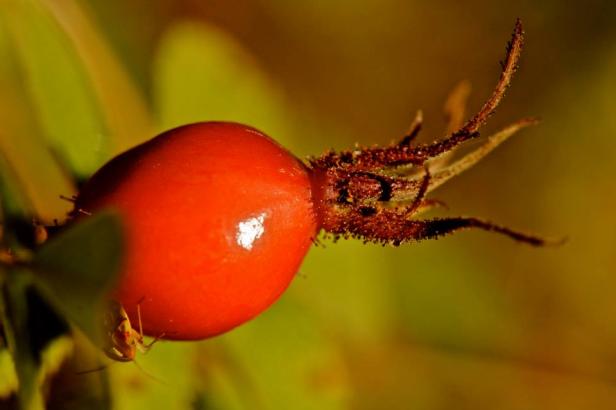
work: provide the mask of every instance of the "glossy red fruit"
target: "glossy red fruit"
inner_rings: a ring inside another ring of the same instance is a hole
[[[222,333],[254,317],[279,297],[294,276],[316,233],[317,225],[312,205],[310,180],[305,166],[276,142],[253,128],[233,123],[210,122],[184,126],[167,132],[115,158],[96,173],[81,191],[76,204],[77,208],[89,212],[105,207],[115,208],[122,215],[127,237],[126,260],[120,282],[114,296],[125,308],[135,324],[137,304],[140,304],[144,333],[171,339],[199,339]]]

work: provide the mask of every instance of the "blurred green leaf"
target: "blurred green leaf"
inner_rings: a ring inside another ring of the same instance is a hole
[[[3,314],[2,313],[1,302],[0,305],[0,405],[2,404],[2,400],[6,399],[15,392],[18,390],[18,384],[16,372],[13,360],[6,343],[5,336],[2,326],[3,321],[2,318]]]
[[[380,339],[390,331],[395,317],[392,301],[391,286],[391,255],[395,250],[363,243],[358,240],[347,240],[335,242],[323,240],[323,246],[312,249],[301,268],[299,277],[295,279],[289,291],[296,297],[305,301],[315,313],[319,314],[322,320],[337,330],[342,335],[355,341],[367,343]]]
[[[8,29],[7,2],[0,4],[0,122],[3,126],[0,130],[0,147],[7,166],[1,170],[7,171],[3,176],[19,187],[33,214],[42,220],[50,222],[55,218],[62,219],[71,206],[57,197],[61,194],[68,196],[73,194],[74,188],[71,182],[58,166],[51,154],[41,132],[37,116],[29,103],[28,92],[23,80],[23,73],[17,58],[14,43]]]
[[[101,213],[82,220],[46,244],[36,255],[31,265],[36,272],[36,280],[59,311],[78,326],[95,342],[101,342],[100,314],[103,302],[115,280],[120,268],[123,252],[123,240],[121,222],[114,213]]]
[[[105,139],[108,133],[85,72],[66,37],[59,27],[44,10],[37,6],[36,1],[9,1],[2,4],[2,18],[10,34],[16,56],[22,71],[22,76],[35,108],[37,116],[50,143],[63,155],[77,175],[86,176],[93,172],[108,155],[109,148]]]
[[[2,400],[7,400],[12,394],[16,392],[18,387],[17,376],[15,369],[15,364],[8,348],[6,337],[6,333],[4,329],[5,317],[4,296],[0,292],[0,404],[2,404]],[[3,270],[0,274],[0,288],[4,287],[5,273]]]
[[[24,245],[28,248],[35,245],[35,228],[33,224],[33,219],[35,214],[31,206],[27,201],[20,188],[15,182],[15,178],[8,165],[0,153],[0,221],[2,230],[0,238],[0,243],[4,246],[10,248],[14,253],[22,250]]]
[[[72,353],[64,364],[54,376],[51,392],[46,398],[47,410],[106,410],[112,408],[110,396],[108,375],[108,371],[92,371],[100,368],[100,361],[101,351],[88,340],[83,333],[73,332],[71,341],[73,346]]]
[[[18,392],[20,409],[25,410],[43,409],[43,403],[42,396],[37,384],[38,370],[41,362],[38,349],[34,349],[31,330],[29,324],[29,310],[27,292],[31,291],[32,278],[27,270],[13,270],[6,273],[6,277],[2,287],[2,322],[8,345],[12,353],[19,382]]]
[[[60,2],[53,0],[35,0],[53,15],[56,23],[61,27],[73,46],[73,51],[79,59],[89,81],[87,91],[96,97],[99,113],[103,116],[108,133],[105,137],[108,152],[102,152],[104,158],[110,154],[114,155],[144,141],[152,136],[152,126],[148,106],[134,83],[97,27],[95,20],[89,15],[87,3],[74,0],[64,0]]]
[[[68,329],[67,323],[56,314],[38,292],[34,285],[34,278],[30,270],[18,268],[6,272],[2,288],[2,328],[7,341],[8,351],[0,343],[0,372],[3,376],[0,383],[0,397],[5,396],[17,387],[19,402],[22,409],[33,409],[42,408],[41,388],[51,375],[56,373],[72,350],[72,340],[66,336]]]
[[[435,242],[416,244],[414,248],[400,249],[392,259],[400,265],[400,274],[395,276],[392,288],[392,301],[401,326],[415,338],[423,343],[437,347],[447,346],[452,349],[461,351],[499,349],[507,350],[509,346],[517,345],[522,335],[514,325],[517,320],[514,308],[503,295],[503,289],[499,286],[502,279],[496,269],[490,270],[489,263],[483,258],[469,258],[461,246],[451,246],[449,242],[465,240],[459,237]],[[482,233],[466,233],[460,235],[477,236],[480,241]],[[408,261],[408,268],[402,268],[404,261]]]
[[[32,215],[32,209],[26,198],[20,188],[15,182],[16,179],[12,173],[8,164],[2,155],[0,155],[0,204],[2,208],[2,220],[5,221],[16,217],[23,218],[28,215]]]
[[[194,350],[195,344],[161,341],[154,345],[147,354],[139,354],[134,363],[119,363],[110,368],[113,397],[114,409],[121,410],[167,408],[179,408],[184,409],[189,407],[195,387],[200,382],[194,377],[193,369],[195,365]]]
[[[161,41],[154,65],[154,84],[156,108],[162,127],[166,129],[187,123],[202,121],[221,120],[245,123],[260,129],[277,138],[283,138],[288,132],[286,121],[287,114],[280,94],[249,55],[226,33],[206,24],[188,23],[181,23],[170,28]]]
[[[234,367],[225,366],[223,372],[218,373],[218,389],[214,390],[211,399],[216,404],[213,408],[234,408],[227,404],[237,402],[237,397],[243,398],[243,409],[336,409],[343,408],[348,398],[349,388],[345,366],[338,347],[319,324],[317,317],[304,305],[285,295],[277,303],[256,319],[223,336],[219,340],[225,344],[235,363]],[[225,378],[230,385],[225,388]]]

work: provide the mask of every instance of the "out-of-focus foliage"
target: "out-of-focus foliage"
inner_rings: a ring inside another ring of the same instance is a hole
[[[3,273],[2,314],[2,328],[6,336],[7,346],[11,352],[14,366],[18,379],[18,392],[21,408],[37,410],[43,408],[43,399],[37,381],[37,374],[40,363],[40,359],[35,348],[30,329],[29,322],[33,316],[28,298],[29,294],[32,290],[32,280],[28,272],[24,272],[19,269],[12,272]]]
[[[59,29],[57,22],[43,9],[27,2],[5,5],[4,26],[12,44],[12,51],[22,76],[22,80],[30,98],[38,120],[47,140],[78,175],[86,176],[94,170],[108,154],[109,150],[105,127],[101,113],[96,103],[86,74],[67,37]]]
[[[123,245],[121,225],[117,217],[113,214],[101,213],[88,218],[45,244],[36,254],[32,262],[33,269],[37,272],[37,282],[55,305],[57,309],[73,322],[94,341],[101,345],[102,339],[100,321],[100,313],[104,307],[101,303],[114,284],[115,274],[120,270]]]
[[[275,135],[287,135],[285,124],[287,120],[284,105],[273,83],[262,71],[255,67],[256,61],[226,34],[211,26],[194,22],[185,22],[173,25],[166,31],[161,39],[153,66],[153,87],[155,108],[162,130],[189,123],[211,119],[239,122],[270,130]],[[221,95],[225,95],[224,99],[216,97]]]
[[[18,383],[12,356],[4,344],[4,339],[3,344],[0,348],[0,399],[7,400],[18,388]]]
[[[432,243],[386,248],[350,241],[313,248],[286,295],[259,318],[219,338],[198,343],[160,342],[134,364],[116,363],[101,372],[75,375],[100,365],[93,353],[74,356],[51,388],[49,402],[62,409],[62,385],[76,403],[96,403],[107,408],[106,377],[109,373],[113,408],[276,409],[396,408],[435,409],[610,408],[616,404],[616,386],[612,368],[616,336],[615,272],[616,266],[616,192],[613,188],[616,148],[616,80],[616,7],[608,0],[575,4],[552,1],[511,3],[402,0],[341,2],[243,0],[236,2],[185,0],[84,1],[9,0],[0,3],[0,143],[3,175],[23,190],[26,202],[43,220],[61,219],[70,205],[57,199],[59,194],[71,195],[73,187],[51,151],[75,174],[84,177],[117,151],[144,140],[148,132],[198,120],[233,120],[259,127],[301,157],[333,147],[389,142],[403,133],[416,108],[426,110],[425,141],[443,136],[440,108],[450,87],[465,78],[474,85],[469,111],[477,108],[496,80],[499,59],[515,18],[522,17],[528,34],[522,66],[501,109],[493,119],[491,129],[523,116],[540,115],[545,122],[508,142],[454,184],[435,192],[451,206],[450,214],[473,214],[544,233],[569,235],[570,243],[558,249],[531,249],[485,233],[467,233]]]
[[[0,371],[6,378],[0,385],[0,399],[7,399],[17,390],[19,408],[25,410],[44,408],[44,387],[52,383],[52,378],[72,352],[73,342],[69,337],[68,320],[88,336],[95,346],[103,346],[102,315],[105,301],[119,267],[122,253],[122,237],[118,219],[112,214],[102,213],[68,229],[36,252],[32,261],[27,259],[14,266],[9,266],[4,259],[0,273],[0,307],[1,325],[0,354],[2,358]],[[85,397],[92,393],[85,388],[80,394]],[[5,213],[3,229],[8,230],[7,217]],[[12,361],[6,357],[7,351],[11,353]],[[62,409],[70,404],[66,400]],[[16,384],[14,373],[18,380]]]

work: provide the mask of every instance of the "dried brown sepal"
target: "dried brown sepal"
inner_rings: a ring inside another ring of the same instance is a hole
[[[416,220],[408,219],[406,208],[390,209],[380,209],[372,208],[373,212],[368,215],[361,209],[350,210],[345,216],[345,221],[332,232],[336,236],[359,238],[367,242],[372,242],[397,246],[406,242],[434,239],[453,233],[460,230],[472,228],[495,232],[505,235],[515,240],[535,246],[556,245],[563,243],[563,239],[548,239],[538,236],[524,233],[474,217],[459,217],[437,218],[422,220]]]
[[[426,199],[425,195],[456,175],[469,168],[520,129],[536,123],[536,119],[522,119],[490,137],[483,145],[450,165],[439,162],[437,158],[443,154],[450,153],[466,141],[479,135],[478,130],[494,112],[510,83],[518,64],[523,42],[522,24],[518,19],[501,68],[502,73],[490,97],[476,114],[456,131],[444,139],[431,144],[412,145],[422,126],[422,114],[418,112],[408,133],[397,143],[387,147],[375,147],[338,152],[330,152],[309,161],[315,185],[315,201],[322,228],[336,239],[340,237],[357,237],[369,242],[398,245],[404,242],[435,238],[464,229],[474,228],[500,233],[515,240],[538,246],[558,242],[523,233],[473,217],[458,217],[417,220],[412,219],[416,214],[442,204],[437,200]],[[452,102],[450,124],[461,124],[460,113],[464,111],[465,90],[461,87],[456,100]],[[401,166],[405,166],[403,173],[399,172]]]
[[[484,104],[480,111],[464,125],[460,131],[470,133],[476,132],[487,120],[491,116],[502,99],[509,85],[514,74],[517,69],[523,45],[524,35],[521,19],[517,19],[512,37],[507,47],[506,58],[501,64],[502,70],[499,80],[490,98]]]
[[[518,18],[511,40],[508,45],[505,59],[502,64],[503,69],[499,79],[490,97],[478,112],[459,129],[443,140],[430,144],[422,144],[414,147],[400,143],[387,147],[375,147],[352,151],[330,152],[310,161],[311,165],[315,168],[325,169],[335,167],[358,171],[369,171],[386,167],[408,164],[421,165],[428,159],[434,158],[455,148],[466,141],[479,136],[478,130],[487,120],[495,110],[505,93],[517,68],[523,44],[523,31],[521,22]],[[407,140],[406,135],[402,141]]]

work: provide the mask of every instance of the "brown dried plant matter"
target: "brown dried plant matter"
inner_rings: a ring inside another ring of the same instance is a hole
[[[505,93],[517,68],[523,44],[523,31],[521,22],[517,19],[513,34],[508,46],[500,77],[490,97],[473,117],[444,139],[430,144],[412,144],[421,130],[422,122],[421,111],[416,117],[408,133],[397,143],[387,147],[374,147],[350,151],[330,152],[309,161],[317,187],[323,187],[317,193],[317,207],[323,229],[337,237],[357,237],[369,241],[398,245],[404,242],[436,238],[465,228],[478,228],[503,234],[519,241],[538,246],[553,242],[540,237],[523,233],[473,217],[455,217],[418,220],[412,218],[424,210],[440,205],[438,201],[426,199],[426,194],[473,165],[508,138],[521,129],[536,123],[536,119],[522,119],[489,137],[483,145],[454,162],[449,164],[442,159],[468,140],[479,137],[479,130],[495,110]],[[447,107],[451,122],[449,128],[459,125],[465,97],[458,95],[453,99],[459,101],[457,108]]]

